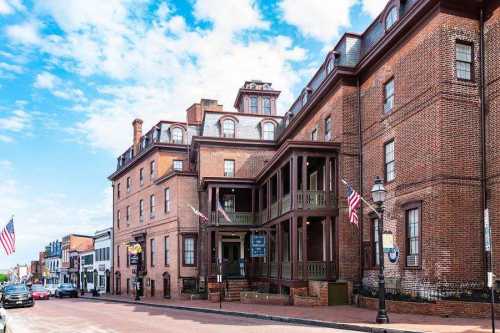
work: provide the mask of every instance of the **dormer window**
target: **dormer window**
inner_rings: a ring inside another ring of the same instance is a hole
[[[225,119],[222,124],[222,131],[223,137],[228,138],[234,138],[235,136],[235,123],[233,120],[229,119]]]
[[[385,29],[387,30],[391,28],[396,22],[398,19],[398,8],[395,6],[389,10],[385,19]]]
[[[270,97],[264,97],[263,100],[263,113],[267,115],[271,115],[271,101]]]
[[[266,122],[263,124],[263,128],[262,135],[263,140],[274,140],[275,136],[275,125],[271,122]]]
[[[172,143],[178,144],[182,144],[183,142],[183,132],[181,128],[176,127],[174,128],[173,128],[171,133],[172,137]]]
[[[257,106],[258,101],[257,96],[251,96],[250,98],[250,102],[249,109],[250,113],[257,113],[258,109],[258,104]]]
[[[302,97],[302,106],[304,106],[307,102],[308,101],[309,93],[308,89],[307,89],[305,90],[304,91]]]

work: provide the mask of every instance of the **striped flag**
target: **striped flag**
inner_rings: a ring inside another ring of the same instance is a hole
[[[222,215],[225,219],[227,221],[230,223],[232,222],[231,220],[221,205],[220,202],[217,201],[217,209]]]
[[[7,224],[2,230],[0,234],[0,242],[4,249],[4,250],[8,256],[9,255],[15,252],[15,238],[14,225],[13,218],[11,218],[11,219]]]
[[[360,194],[355,191],[350,185],[347,185],[347,199],[349,210],[349,218],[350,222],[358,226],[359,219],[358,218],[357,210],[360,206],[361,198]]]
[[[196,209],[192,206],[188,204],[188,208],[189,207],[193,210],[194,214],[200,217],[204,223],[208,222],[208,218],[202,213]]]

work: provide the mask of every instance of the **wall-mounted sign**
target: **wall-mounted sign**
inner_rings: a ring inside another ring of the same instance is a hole
[[[394,247],[394,237],[392,232],[390,231],[384,231],[382,236],[382,240],[383,248],[384,253],[389,253]]]
[[[129,261],[130,265],[138,265],[139,263],[139,255],[135,254],[130,254],[129,257]]]
[[[397,247],[393,247],[388,253],[388,258],[391,263],[395,263],[398,262],[400,254],[399,248]]]
[[[100,271],[105,271],[105,264],[99,264],[98,269]]]
[[[265,257],[266,255],[266,237],[263,235],[251,235],[251,257]]]

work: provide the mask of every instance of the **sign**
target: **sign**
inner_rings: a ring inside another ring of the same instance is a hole
[[[491,250],[491,230],[489,220],[489,210],[487,207],[484,211],[484,248],[486,252],[490,252]]]
[[[382,236],[383,252],[385,253],[389,253],[394,247],[394,237],[391,231],[384,231]]]
[[[391,263],[395,263],[399,260],[400,252],[398,247],[393,247],[388,253],[388,258]]]
[[[105,264],[99,264],[98,269],[100,271],[105,271]]]
[[[492,272],[488,272],[487,275],[487,281],[488,279],[487,283],[488,288],[492,288],[493,286],[494,274]]]
[[[139,255],[135,254],[130,254],[129,261],[130,265],[138,265],[139,263]]]
[[[265,257],[266,255],[266,236],[262,235],[251,235],[251,257]]]
[[[128,246],[128,250],[129,254],[134,254],[132,255],[140,254],[142,252],[142,248],[140,244],[138,243],[134,243],[136,244],[130,245]]]

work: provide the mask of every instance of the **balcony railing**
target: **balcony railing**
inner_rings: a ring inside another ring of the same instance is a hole
[[[290,280],[291,278],[292,269],[292,265],[291,262],[283,262],[281,263],[282,271],[282,279]]]
[[[267,208],[266,208],[262,210],[260,214],[260,222],[261,224],[265,223],[268,219],[268,212]]]
[[[281,213],[283,214],[287,212],[291,209],[291,194],[289,193],[285,195],[284,195],[282,199]]]
[[[271,204],[271,219],[276,218],[278,215],[278,201],[277,201]]]
[[[298,262],[298,279],[319,280],[324,280],[328,278],[328,274],[329,270],[332,270],[332,263],[323,261],[309,261],[305,262]]]
[[[315,209],[320,208],[333,207],[334,203],[334,198],[333,193],[331,193],[329,202],[327,202],[327,191],[312,191],[300,191],[296,193],[296,202],[297,208],[302,209]]]
[[[270,265],[270,277],[274,278],[278,278],[278,273],[279,263],[277,262],[271,262]]]
[[[228,221],[219,213],[218,225],[255,225],[255,215],[250,212],[229,212],[227,214],[231,221],[231,222]],[[212,212],[211,219],[211,224],[216,224],[217,214],[216,212]]]

